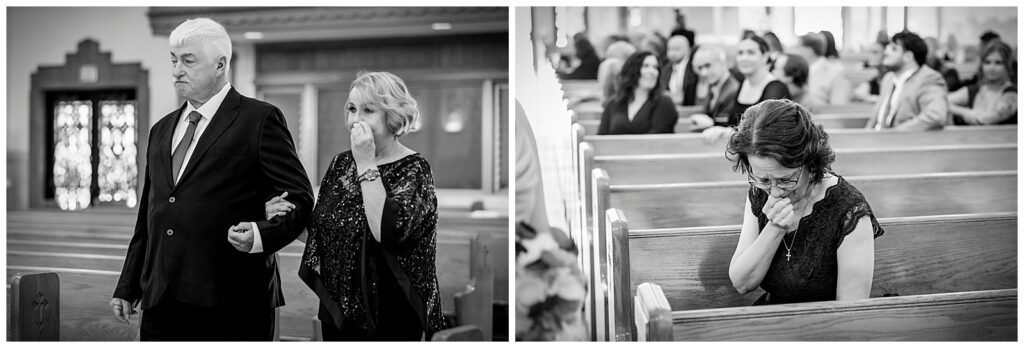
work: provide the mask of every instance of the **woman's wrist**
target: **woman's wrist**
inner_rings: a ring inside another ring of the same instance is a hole
[[[769,221],[766,225],[762,232],[763,233],[767,233],[767,235],[774,238],[776,237],[780,237],[784,236],[787,232],[784,228],[778,225],[773,222]]]

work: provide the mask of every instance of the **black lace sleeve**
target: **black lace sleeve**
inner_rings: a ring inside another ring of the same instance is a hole
[[[851,199],[849,206],[846,208],[841,220],[837,246],[841,246],[846,236],[853,232],[857,227],[860,220],[865,216],[869,216],[872,227],[873,238],[877,238],[885,233],[877,221],[868,204],[857,191],[857,194],[846,196]]]

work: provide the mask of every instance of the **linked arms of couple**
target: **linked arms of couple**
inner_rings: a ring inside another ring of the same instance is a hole
[[[251,222],[243,222],[229,228],[228,235],[228,240],[231,245],[238,250],[244,252],[250,252],[255,241],[254,234],[254,228]],[[136,309],[140,300],[138,299],[133,302],[118,298],[112,298],[110,305],[116,319],[120,322],[127,325],[133,315],[138,313]],[[266,216],[268,221],[277,216],[286,214],[296,208],[296,205],[284,199],[289,195],[287,191],[279,196],[274,197],[265,203],[266,211]],[[301,235],[297,239],[305,243],[307,234],[304,229]]]
[[[236,249],[243,252],[250,252],[255,242],[253,225],[249,222],[243,222],[229,228],[228,235],[228,242]],[[110,304],[115,317],[119,322],[128,325],[132,316],[138,313],[136,309],[141,299],[136,299],[134,302],[119,298],[112,298]],[[284,215],[296,208],[296,205],[284,199],[289,195],[287,191],[279,196],[274,197],[265,203],[266,211],[266,216],[268,221],[279,215]],[[304,229],[302,233],[298,238],[296,238],[305,243],[307,234]]]

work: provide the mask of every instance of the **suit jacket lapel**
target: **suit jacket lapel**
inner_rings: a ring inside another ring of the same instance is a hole
[[[166,182],[169,187],[174,187],[174,173],[171,173],[172,169],[172,160],[173,154],[172,145],[174,134],[181,117],[181,113],[185,110],[187,104],[183,104],[174,113],[173,122],[166,128],[169,128],[159,134],[160,137],[155,144],[159,160],[155,163],[161,167],[152,173],[168,173],[166,176]]]
[[[178,181],[180,185],[190,174],[201,160],[210,147],[234,121],[238,115],[237,109],[240,102],[240,94],[232,87],[221,104],[216,113],[200,137],[196,145],[190,158],[185,166],[184,171]]]

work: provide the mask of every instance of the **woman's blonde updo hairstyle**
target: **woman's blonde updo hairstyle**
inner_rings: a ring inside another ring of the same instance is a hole
[[[419,112],[417,106],[417,102],[410,94],[403,80],[394,74],[387,72],[360,72],[351,85],[351,89],[358,89],[384,111],[388,131],[398,137],[416,131],[420,128]]]

